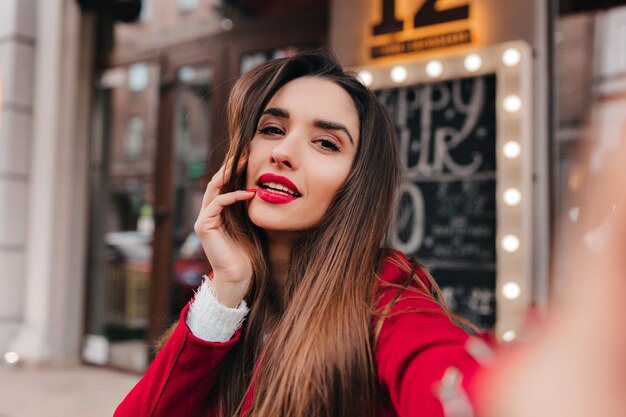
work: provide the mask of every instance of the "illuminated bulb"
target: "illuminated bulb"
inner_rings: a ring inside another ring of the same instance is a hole
[[[464,61],[464,65],[465,69],[469,72],[475,72],[479,70],[482,66],[482,61],[481,57],[477,54],[471,54],[466,57]]]
[[[510,342],[514,340],[516,337],[516,332],[513,330],[508,330],[502,334],[502,340],[506,342]]]
[[[522,104],[521,98],[519,96],[515,95],[508,95],[504,100],[503,105],[505,110],[509,113],[514,113],[518,112],[521,108]]]
[[[517,251],[520,247],[520,241],[518,237],[514,235],[508,234],[510,235],[505,235],[502,240],[502,248],[507,252],[508,252],[512,253]]]
[[[15,352],[6,352],[4,356],[6,363],[11,364],[16,364],[19,360],[19,355]]]
[[[568,215],[571,221],[573,222],[577,222],[579,217],[580,211],[579,207],[573,207],[571,208],[570,209]]]
[[[390,76],[393,82],[398,83],[400,83],[405,82],[408,76],[408,72],[407,69],[403,66],[399,65],[395,66],[391,69],[391,71]]]
[[[515,66],[520,63],[521,59],[521,52],[516,48],[509,48],[504,51],[504,52],[502,56],[502,61],[506,66],[511,67]]]
[[[373,76],[371,72],[366,70],[361,70],[363,71],[359,71],[358,75],[359,79],[362,83],[363,84],[368,87],[373,83]]]
[[[504,144],[503,149],[503,153],[506,158],[510,159],[514,159],[518,157],[521,153],[521,145],[516,141],[509,141]]]
[[[519,284],[511,281],[504,284],[502,288],[502,293],[505,298],[509,300],[514,300],[518,298],[521,294],[521,288]]]
[[[515,206],[519,204],[521,200],[521,193],[518,189],[514,188],[510,188],[506,190],[505,189],[503,196],[504,202],[509,206]]]
[[[433,60],[433,61],[428,62],[425,68],[426,73],[429,77],[434,78],[436,78],[440,76],[443,72],[443,66],[442,62],[437,60]]]

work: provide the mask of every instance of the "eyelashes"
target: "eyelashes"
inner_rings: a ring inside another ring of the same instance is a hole
[[[265,127],[257,129],[259,133],[269,135],[282,135],[285,133],[279,127],[275,126],[267,126]]]
[[[316,142],[320,144],[320,146],[331,151],[336,152],[340,151],[341,150],[339,146],[334,142],[328,139],[320,139]]]
[[[341,147],[336,141],[329,138],[320,138],[313,141],[324,151],[333,153],[341,151]],[[257,132],[263,135],[270,136],[282,136],[286,134],[283,129],[277,126],[273,125],[269,125],[257,129]]]

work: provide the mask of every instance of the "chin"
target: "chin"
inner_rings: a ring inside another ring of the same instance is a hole
[[[290,232],[297,231],[299,228],[289,224],[286,224],[284,218],[282,219],[269,218],[265,216],[259,218],[253,215],[250,215],[250,219],[253,224],[258,227],[268,232]]]
[[[254,207],[251,205],[248,209],[248,215],[252,223],[256,226],[268,232],[282,232],[289,233],[300,232],[311,227],[311,224],[304,219],[299,219],[295,224],[293,220],[298,217],[294,215],[285,215],[285,213],[278,213],[273,210],[264,208]]]
[[[249,207],[248,211],[248,215],[252,223],[258,227],[265,230],[280,230],[285,227],[285,220],[284,216],[279,216],[278,213],[273,213],[269,210],[263,210],[262,208],[254,207]]]

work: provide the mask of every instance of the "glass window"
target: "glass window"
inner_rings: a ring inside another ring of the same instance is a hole
[[[292,56],[298,52],[299,48],[292,46],[288,46],[286,47],[280,48],[272,50],[260,51],[244,54],[240,57],[240,73],[242,74],[259,65],[270,60],[275,59]]]
[[[171,275],[173,289],[171,303],[172,319],[177,318],[180,310],[193,295],[193,291],[200,285],[203,276],[211,269],[193,228],[207,184],[207,162],[209,158],[210,136],[212,124],[212,89],[214,85],[214,68],[208,64],[198,64],[181,66],[177,72],[176,99],[174,109],[174,138],[175,150],[174,173],[175,200],[174,225],[172,246],[173,268]]]
[[[143,150],[144,121],[142,117],[138,116],[133,116],[128,119],[125,141],[125,154],[128,159],[135,160],[140,156]]]
[[[138,63],[130,66],[129,71],[128,82],[128,86],[131,92],[140,92],[146,89],[149,83],[148,68],[146,64],[142,63]]]
[[[95,134],[91,163],[90,244],[89,253],[86,332],[82,355],[86,362],[140,372],[144,371],[148,363],[148,348],[147,335],[149,312],[148,306],[152,260],[153,217],[156,134],[159,85],[159,67],[152,64],[137,64],[129,68],[121,67],[106,70],[98,80],[96,94]],[[138,80],[142,86],[143,93],[136,93]]]

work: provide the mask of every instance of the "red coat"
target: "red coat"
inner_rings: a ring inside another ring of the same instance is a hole
[[[441,307],[425,295],[416,295],[416,291],[404,291],[391,310],[392,314],[383,323],[375,352],[379,380],[394,409],[380,410],[380,417],[405,416],[418,416],[423,417],[471,415],[467,407],[476,395],[474,383],[480,365],[468,351],[468,344],[474,340],[442,314],[437,314],[434,310],[441,312]],[[195,337],[187,326],[185,320],[189,304],[181,312],[179,323],[169,341],[156,357],[144,376],[130,392],[116,410],[114,417],[205,417],[213,415],[207,404],[211,390],[217,380],[222,362],[231,348],[238,342],[241,330],[237,331],[230,341],[223,343],[207,342]],[[403,283],[407,277],[406,273],[391,262],[386,262],[381,273],[382,282]],[[379,307],[388,304],[399,291],[396,287],[381,286],[383,294]],[[245,404],[249,406],[253,393],[253,387],[248,392]]]

